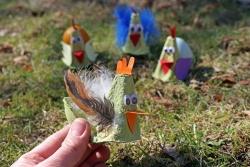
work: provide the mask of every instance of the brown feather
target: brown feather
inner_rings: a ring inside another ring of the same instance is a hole
[[[72,72],[68,71],[65,75],[64,79],[65,81],[66,89],[68,94],[72,99],[75,104],[88,115],[93,116],[92,120],[95,124],[101,126],[103,129],[103,127],[111,125],[113,121],[114,117],[114,110],[113,105],[109,100],[104,97],[104,101],[98,98],[91,97],[88,93],[88,92],[85,88],[84,84],[81,80],[78,75],[73,74]]]
[[[71,72],[72,71],[67,71],[67,72],[64,79],[65,81],[66,89],[68,94],[72,99],[77,106],[85,112],[87,113],[85,114],[93,115],[95,114],[93,110],[88,106],[87,107],[84,103],[83,104],[81,99],[89,99],[89,97],[87,91],[81,81],[79,77]]]

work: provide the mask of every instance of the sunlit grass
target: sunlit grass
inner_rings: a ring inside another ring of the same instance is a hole
[[[197,3],[180,10],[174,18],[171,15],[172,10],[162,10],[155,13],[163,31],[161,41],[152,50],[152,55],[158,55],[167,34],[164,25],[174,23],[177,27],[177,34],[185,39],[191,45],[196,57],[196,65],[192,70],[186,83],[177,81],[168,83],[153,80],[151,74],[155,67],[157,58],[145,60],[146,68],[135,67],[136,88],[140,97],[140,109],[152,115],[141,121],[142,131],[142,140],[134,143],[120,144],[110,143],[111,157],[108,162],[110,166],[211,166],[249,166],[249,158],[250,128],[249,117],[241,112],[250,109],[250,86],[237,83],[250,78],[249,65],[250,58],[249,51],[239,50],[248,47],[250,31],[246,24],[249,17],[249,12],[242,10],[240,14],[241,18],[236,24],[217,26],[214,20],[218,13],[227,9],[239,11],[238,7],[228,2],[220,1],[222,5],[215,9],[213,13],[201,13],[205,25],[200,28],[195,26],[192,21],[195,15],[203,10],[201,6],[206,4],[205,1]],[[63,111],[62,99],[66,94],[63,81],[63,75],[66,68],[61,61],[61,47],[60,43],[62,34],[65,28],[69,26],[72,16],[76,17],[78,22],[88,31],[92,38],[93,46],[99,54],[99,62],[105,62],[104,64],[113,70],[117,59],[122,55],[115,45],[114,35],[114,19],[112,15],[112,7],[100,5],[96,3],[90,3],[77,2],[73,4],[63,1],[56,3],[52,9],[44,9],[44,14],[37,16],[32,15],[29,4],[21,2],[7,1],[0,4],[0,22],[1,26],[0,31],[7,29],[6,35],[0,37],[0,44],[9,44],[14,48],[12,53],[0,53],[0,166],[9,166],[22,154],[26,152],[67,123]],[[13,62],[14,58],[24,54],[26,51],[31,57],[32,71],[27,71]],[[223,37],[231,37],[235,42],[236,54],[232,54],[220,45]],[[229,85],[221,80],[213,78],[225,74],[235,74],[235,83]],[[192,80],[202,82],[201,86],[195,87]],[[23,9],[14,7],[24,4]]]

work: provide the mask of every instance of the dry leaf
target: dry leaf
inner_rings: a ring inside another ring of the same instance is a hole
[[[190,81],[190,86],[194,89],[200,89],[200,88],[203,84],[204,83],[197,80],[193,79],[191,80]]]
[[[5,100],[0,100],[0,109],[1,107],[5,108],[9,107],[11,105],[10,100],[11,99],[3,99]]]
[[[24,52],[22,55],[24,56],[19,56],[13,59],[15,65],[19,66],[24,70],[28,72],[34,71],[33,70],[33,68],[31,64],[30,63],[30,57],[26,55],[29,55],[30,52]]]
[[[210,88],[208,84],[203,84],[200,88],[201,91],[205,93],[208,92],[209,88]]]
[[[241,48],[240,46],[239,52],[243,53],[248,52],[250,52],[250,47],[248,46],[242,46]]]
[[[225,50],[227,50],[229,47],[231,41],[233,41],[233,38],[227,36],[223,37],[223,38],[220,43],[219,45],[220,47],[221,48]]]
[[[235,84],[236,82],[234,77],[232,76],[229,76],[225,77],[221,80],[223,80],[223,83],[230,84]]]
[[[242,80],[238,82],[240,85],[250,85],[250,79],[248,80]]]
[[[160,104],[166,106],[164,107],[168,107],[173,106],[174,102],[172,100],[164,98],[165,99],[161,99],[155,100],[155,101]]]
[[[202,28],[203,26],[202,20],[199,15],[196,15],[193,20],[193,25],[198,28]]]
[[[9,44],[0,44],[0,52],[7,53],[13,53],[13,46]]]
[[[217,94],[213,96],[214,101],[219,102],[221,102],[223,98],[223,95],[221,94]]]
[[[250,117],[250,110],[245,110],[247,111],[243,111],[244,114]]]
[[[9,32],[8,29],[0,29],[0,36],[4,36]]]
[[[222,84],[231,85],[236,84],[236,82],[235,75],[233,74],[224,74],[222,75],[213,77],[212,80],[218,80],[222,81]]]
[[[24,65],[28,64],[30,59],[29,58],[28,56],[17,56],[19,57],[15,57],[13,60],[16,66],[17,65]]]
[[[160,10],[164,9],[162,10],[169,8],[173,9],[177,9],[181,10],[188,4],[184,1],[186,0],[170,0],[172,1],[167,1],[166,3],[166,1],[158,3],[156,7],[156,10]]]
[[[203,14],[208,13],[209,13],[213,10],[219,7],[221,5],[218,3],[212,3],[205,5],[201,10],[201,11]]]
[[[25,65],[22,67],[25,71],[29,72],[33,71],[33,68],[31,64],[27,64],[29,65]]]

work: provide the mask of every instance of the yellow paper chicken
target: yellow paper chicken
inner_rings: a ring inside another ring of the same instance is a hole
[[[92,47],[91,44],[90,38],[87,32],[77,24],[74,23],[74,20],[72,20],[72,26],[67,29],[64,33],[63,36],[63,41],[61,42],[63,49],[62,54],[63,52],[63,56],[62,60],[66,65],[70,67],[85,66],[90,64],[90,63],[95,61],[97,56]]]

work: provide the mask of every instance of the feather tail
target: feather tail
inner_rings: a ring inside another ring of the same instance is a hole
[[[114,15],[116,19],[116,42],[119,48],[120,47],[121,47],[125,44],[127,36],[129,31],[130,19],[132,11],[131,7],[130,7],[127,5],[119,5],[115,8],[114,12]]]
[[[140,11],[140,16],[141,22],[143,26],[144,30],[144,35],[146,42],[148,45],[152,45],[156,43],[159,40],[160,36],[160,32],[157,23],[153,14],[150,9],[144,9]]]
[[[79,108],[86,112],[86,114],[93,115],[94,115],[94,111],[93,113],[92,109],[85,105],[84,100],[85,99],[89,99],[89,94],[88,96],[87,91],[81,81],[79,77],[72,73],[73,72],[68,71],[65,76],[64,80],[65,80],[66,89],[68,94],[77,105]]]
[[[90,120],[90,123],[94,125],[98,125],[102,128],[104,127],[112,124],[114,117],[114,109],[112,104],[109,100],[104,97],[104,99],[103,100],[99,98],[95,98],[89,95],[89,94],[85,87],[84,83],[83,83],[78,75],[72,73],[72,72],[68,71],[65,75],[65,79],[64,77],[67,92],[70,97],[71,97],[73,102],[82,110],[87,114]]]

